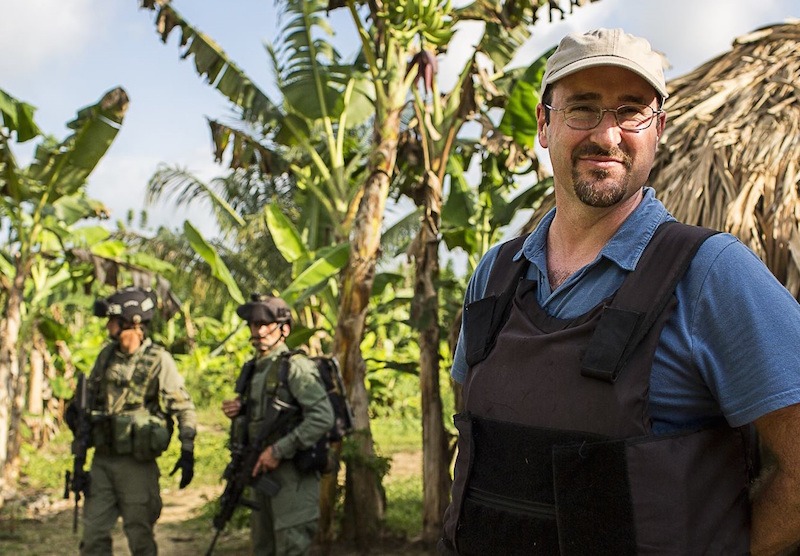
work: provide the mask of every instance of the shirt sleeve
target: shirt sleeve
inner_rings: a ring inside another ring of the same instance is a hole
[[[691,332],[693,359],[726,418],[733,427],[749,423],[770,412],[800,402],[800,309],[798,303],[754,253],[737,240],[732,239],[724,248],[714,254],[697,292],[696,310],[691,321]]]
[[[462,310],[471,303],[484,297],[490,273],[500,247],[499,244],[491,249],[482,257],[468,283],[463,304]],[[462,384],[466,378],[468,367],[466,360],[466,353],[464,343],[464,319],[462,318],[461,325],[451,370],[451,376],[457,383]]]
[[[162,355],[159,376],[159,400],[168,415],[177,417],[178,429],[178,437],[181,443],[181,450],[193,451],[197,427],[197,419],[195,407],[185,386],[184,380],[178,371],[175,361],[168,352],[164,351]]]
[[[277,441],[273,446],[277,456],[282,459],[289,459],[293,457],[297,450],[308,448],[318,441],[334,425],[334,413],[326,391],[323,386],[315,364],[305,356],[295,356],[290,359],[290,366],[287,380],[291,392],[301,409],[302,421],[286,435]]]

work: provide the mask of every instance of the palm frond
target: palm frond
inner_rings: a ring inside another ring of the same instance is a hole
[[[211,203],[219,219],[218,223],[223,228],[228,228],[232,224],[240,226],[245,225],[244,221],[227,200],[218,194],[214,187],[204,182],[184,169],[160,164],[148,183],[146,194],[146,201],[149,205],[158,200],[171,197],[176,206],[188,206],[199,200],[205,200]]]
[[[250,122],[256,122],[266,125],[280,117],[280,112],[266,94],[262,92],[244,72],[222,49],[213,39],[191,25],[171,6],[168,0],[141,0],[141,7],[156,12],[155,20],[157,31],[161,37],[162,42],[166,43],[173,30],[177,28],[181,29],[180,48],[182,49],[181,58],[193,58],[197,73],[242,110],[243,117]]]

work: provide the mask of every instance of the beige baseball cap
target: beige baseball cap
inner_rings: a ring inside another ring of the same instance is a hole
[[[664,62],[661,54],[652,50],[650,43],[645,39],[626,33],[621,29],[605,29],[601,28],[584,33],[572,33],[564,37],[554,53],[547,61],[545,73],[542,80],[541,93],[542,97],[547,86],[566,76],[587,68],[599,66],[618,66],[636,73],[652,85],[662,98],[668,98],[663,69]]]

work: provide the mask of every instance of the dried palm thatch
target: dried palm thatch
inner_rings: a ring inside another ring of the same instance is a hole
[[[736,39],[731,50],[668,84],[670,95],[666,105],[669,120],[651,175],[651,184],[667,207],[678,220],[733,233],[752,249],[796,298],[800,292],[800,138],[800,20],[763,28]]]
[[[679,221],[731,232],[751,248],[796,298],[800,298],[800,117],[800,19],[763,28],[736,39],[731,50],[667,84],[670,94],[665,107],[669,117],[650,179],[659,197]],[[551,193],[523,228],[523,233],[532,230],[554,201]]]

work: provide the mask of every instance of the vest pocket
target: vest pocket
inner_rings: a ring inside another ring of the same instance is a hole
[[[111,417],[112,439],[112,453],[116,455],[127,455],[131,454],[133,445],[132,441],[133,419],[130,414],[118,414]]]
[[[555,507],[551,504],[541,503],[496,494],[469,487],[463,502],[461,519],[456,534],[456,543],[459,555],[477,555],[496,554],[501,547],[504,555],[548,555],[559,554]]]
[[[166,450],[170,441],[170,432],[165,423],[164,419],[145,411],[141,411],[134,414],[132,429],[132,453],[134,458],[140,461],[153,461]]]
[[[132,455],[137,461],[153,461],[168,447],[171,435],[165,420],[144,410],[137,410],[111,416],[109,420],[111,433],[111,454],[116,455]]]
[[[552,446],[560,441],[567,442],[597,438],[591,435],[548,430],[466,414],[455,420],[459,431],[459,457],[462,464],[467,463],[467,477],[458,476],[465,486],[460,496],[455,481],[453,491],[454,507],[457,512],[457,525],[446,525],[445,533],[451,535],[459,555],[554,555],[560,553],[552,472]]]
[[[561,544],[561,554],[580,556],[589,553],[596,555],[621,556],[635,555],[638,551],[624,440],[623,441],[585,442],[553,447],[553,480]]]

